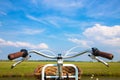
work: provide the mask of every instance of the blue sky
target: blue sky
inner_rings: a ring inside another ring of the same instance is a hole
[[[39,50],[45,49],[49,49],[53,51],[57,54],[60,53],[64,53],[69,49],[75,46],[80,46],[80,51],[83,50],[93,47],[97,47],[99,49],[103,51],[109,52],[114,54],[115,56],[113,60],[116,61],[120,60],[119,55],[120,57],[120,4],[119,6],[120,2],[119,0],[0,0],[0,55],[1,53],[0,59],[7,59],[7,56],[9,53],[18,51],[23,48],[30,50],[32,49]],[[85,55],[82,56],[78,58],[74,58],[74,60],[91,60],[90,58]],[[36,55],[33,55],[32,59],[40,59],[42,58]]]

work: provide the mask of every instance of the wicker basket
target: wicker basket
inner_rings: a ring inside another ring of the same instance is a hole
[[[64,66],[62,67],[63,71],[63,76],[66,76],[66,74],[70,75],[68,76],[75,75],[75,69],[73,67],[69,66],[70,67],[66,66]],[[55,76],[57,71],[57,67],[53,66],[50,66],[45,69],[45,74],[51,76]],[[41,78],[41,74],[42,76],[41,72],[44,65],[38,65],[34,72],[35,77],[40,80]],[[77,80],[80,80],[82,71],[81,70],[81,69],[77,67],[78,69],[78,73],[79,79]],[[72,79],[68,79],[71,80],[76,80],[74,78]],[[49,80],[56,80],[54,79],[46,79]]]

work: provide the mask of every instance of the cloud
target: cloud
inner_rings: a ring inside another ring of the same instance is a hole
[[[57,0],[43,0],[45,1],[41,2],[44,7],[45,10],[52,10],[58,12],[60,12],[60,14],[68,16],[70,16],[83,15],[83,14],[87,16],[97,18],[101,18],[101,16],[108,17],[116,18],[120,18],[120,14],[118,13],[120,13],[120,9],[119,0],[109,1],[110,0],[106,1],[91,0],[93,1],[85,0],[59,0],[61,1]]]
[[[120,11],[120,10],[119,6],[120,8],[119,1],[120,0],[117,0],[113,1],[115,0],[110,1],[108,0],[106,1],[92,0],[92,2],[87,1],[89,2],[86,1],[84,5],[86,5],[84,7],[87,11],[86,12],[87,16],[93,17],[96,18],[102,18],[103,19],[105,17],[110,17],[111,19],[111,17],[114,18],[120,18],[120,13],[119,15]],[[100,17],[103,16],[104,16],[104,17]]]
[[[71,16],[75,16],[76,15],[78,10],[82,8],[83,5],[82,4],[81,0],[80,1],[76,0],[78,1],[74,0],[59,0],[61,1],[57,0],[43,0],[42,4],[45,10],[49,11],[53,11],[56,12],[61,15]]]
[[[67,17],[61,16],[63,17],[59,16],[53,16],[49,15],[44,17],[36,17],[32,15],[28,15],[27,13],[26,17],[32,20],[40,23],[45,25],[54,27],[59,28],[63,27],[61,28],[68,27],[73,27],[83,30],[83,29],[92,25],[96,23],[97,22],[90,22],[86,21],[86,22],[80,20],[76,20],[69,17]],[[65,25],[67,26],[62,26]]]
[[[47,49],[48,47],[48,45],[44,43],[41,43],[37,46],[40,48],[42,48]]]
[[[71,7],[73,9],[82,7],[81,1],[75,1],[65,0],[57,1],[59,0],[54,0],[48,1],[50,0],[44,0],[43,3],[47,8],[52,8],[61,10],[66,9],[66,10],[69,9],[70,11]]]
[[[54,20],[47,17],[42,18],[31,16],[33,15],[26,15],[26,17],[32,20],[40,23],[46,25],[52,25],[56,27],[60,27],[59,26],[56,22],[55,20],[54,22],[55,18]]]
[[[57,22],[53,20],[49,20],[49,23],[56,27],[60,27],[60,26]]]
[[[55,18],[57,17],[51,16],[53,17],[40,17],[42,18],[31,16],[33,15],[26,15],[26,17],[32,20],[40,23],[46,25],[53,25],[55,27],[59,27],[59,25],[57,21],[59,20]]]
[[[81,46],[86,47],[91,47],[87,44],[91,41],[82,40],[75,38],[69,38],[68,40]]]
[[[77,9],[82,7],[83,6],[82,2],[84,1],[80,0],[82,1],[70,0],[59,0],[61,1],[57,0],[49,0],[51,1],[47,0],[40,1],[38,0],[32,0],[29,2],[33,4],[32,5],[36,6],[37,8],[40,7],[41,8],[42,7],[46,10],[52,10],[50,9],[57,11],[65,11],[65,12],[69,11],[73,11]]]
[[[32,35],[37,34],[44,32],[44,29],[36,29],[24,28],[22,32],[21,33]]]
[[[0,33],[5,35],[5,34],[9,35],[8,34],[13,36],[14,35],[34,35],[43,33],[45,30],[46,29],[41,28],[43,29],[37,29],[33,28],[35,29],[31,28],[20,28],[18,27],[14,29],[10,29],[6,32],[7,31],[1,31]],[[22,27],[27,27],[25,26],[19,26]]]
[[[101,43],[105,45],[106,43],[106,45],[115,46],[120,46],[120,25],[110,26],[112,27],[108,26],[104,26],[99,24],[96,24],[96,25],[90,28],[88,28],[83,32],[83,36],[84,34],[87,38],[87,39],[97,42]]]
[[[43,24],[49,24],[45,22],[47,21],[45,21],[41,18],[37,18],[33,16],[27,14],[26,17],[32,20],[39,22]]]
[[[104,26],[99,24],[95,24],[95,26],[88,28],[82,33],[80,37],[79,38],[77,33],[75,37],[75,33],[73,37],[69,36],[66,37],[69,37],[68,40],[76,44],[83,46],[88,46],[86,47],[93,46],[102,46],[100,45],[104,46],[107,46],[115,48],[120,47],[120,25],[110,26]]]
[[[19,47],[24,47],[34,49],[47,49],[48,47],[49,46],[45,43],[41,43],[37,45],[32,44],[27,42],[23,42],[17,41],[16,42],[8,41],[5,40],[0,38],[0,45],[2,46],[6,46]]]

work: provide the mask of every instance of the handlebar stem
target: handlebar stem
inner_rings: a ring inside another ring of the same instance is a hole
[[[57,64],[58,68],[57,66],[57,74],[58,72],[57,76],[58,75],[60,80],[62,80],[62,69],[63,63],[63,59],[61,55],[62,54],[58,54],[57,60]]]

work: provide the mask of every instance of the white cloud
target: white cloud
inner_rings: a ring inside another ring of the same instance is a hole
[[[20,35],[18,34],[22,35],[21,34],[25,35],[23,34],[28,35],[34,35],[43,33],[45,30],[46,29],[41,28],[43,29],[38,28],[40,29],[27,28],[21,28],[23,29],[19,29],[19,31],[16,31],[12,32],[14,31],[9,31],[9,34],[14,35],[15,34]]]
[[[78,10],[80,10],[83,6],[82,2],[81,1],[81,0],[80,1],[76,0],[43,0],[42,5],[43,5],[45,10],[51,10],[57,12],[55,11],[60,12],[60,14],[68,16],[75,16],[76,15]]]
[[[69,38],[68,40],[81,46],[85,47],[89,47],[88,43],[90,43],[90,41],[82,40],[75,38]]]
[[[99,24],[95,24],[95,26],[88,28],[83,32],[84,33],[80,35],[82,36],[77,37],[79,36],[74,37],[76,36],[70,37],[72,36],[69,37],[68,35],[69,39],[68,40],[72,42],[77,44],[81,44],[83,46],[97,46],[95,45],[99,46],[103,45],[102,46],[120,47],[120,25],[110,26],[104,26]],[[78,35],[77,33],[76,35]],[[85,37],[82,37],[83,36]]]
[[[76,1],[64,0],[58,1],[60,0],[54,0],[48,1],[50,0],[44,0],[43,3],[47,8],[52,8],[62,10],[66,9],[67,11],[67,9],[71,10],[71,7],[73,9],[77,8],[81,8],[83,5],[82,6],[81,1]]]
[[[44,48],[44,49],[48,48],[48,45],[44,43],[41,43],[37,46],[40,48]]]
[[[91,17],[98,18],[102,18],[103,19],[105,17],[109,17],[112,18],[110,17],[115,18],[120,18],[120,13],[119,15],[120,11],[119,4],[119,0],[111,1],[107,0],[107,1],[102,2],[98,0],[93,0],[90,2],[88,1],[85,5],[86,10],[87,8],[86,14]]]
[[[87,22],[89,21],[85,22],[81,21],[69,18],[70,17],[66,17],[62,16],[63,17],[57,16],[50,16],[50,15],[43,17],[37,17],[30,15],[27,14],[26,17],[32,20],[40,23],[48,26],[52,26],[57,28],[66,27],[73,27],[78,28],[83,30],[85,28],[94,24],[95,23],[97,22]],[[62,25],[67,25],[65,26]],[[81,26],[81,27],[80,28],[80,26]]]
[[[99,24],[96,24],[96,25],[90,28],[87,29],[82,33],[88,38],[86,39],[90,40],[101,43],[105,45],[118,46],[120,46],[120,25],[110,26],[112,27],[108,26],[104,26]]]
[[[31,35],[36,34],[38,34],[44,32],[44,29],[34,29],[27,28],[23,29],[23,32],[22,33]]]
[[[98,35],[104,37],[113,37],[120,36],[120,26],[118,25],[113,26],[111,27],[107,26],[103,26],[99,24],[94,24],[96,25],[92,27],[85,30],[85,32],[83,34],[87,36],[91,36]],[[96,33],[98,34],[95,34]]]
[[[41,18],[32,16],[33,15],[26,15],[26,17],[30,19],[38,22],[46,25],[52,25],[56,27],[59,27],[59,24],[57,23],[58,19],[57,21],[55,16],[54,18],[52,17],[46,17],[42,18],[41,16]]]
[[[49,24],[41,18],[37,18],[33,16],[27,14],[26,17],[32,20],[39,22],[43,24]]]
[[[2,46],[6,46],[19,47],[23,47],[35,49],[47,49],[48,47],[49,46],[45,43],[41,43],[37,45],[32,44],[27,42],[22,42],[16,41],[18,42],[7,41],[3,39],[0,38],[0,45]]]
[[[53,20],[49,20],[49,23],[56,27],[60,27],[58,23],[57,22]]]

